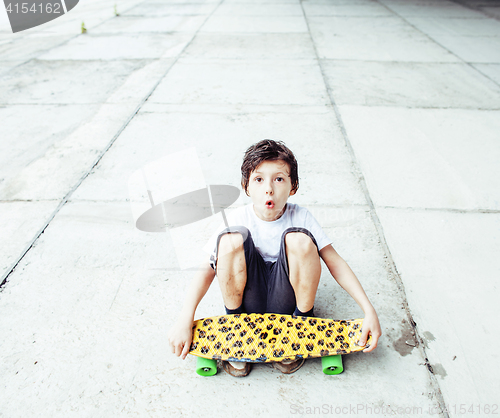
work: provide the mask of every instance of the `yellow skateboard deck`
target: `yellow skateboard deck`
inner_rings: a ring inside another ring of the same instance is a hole
[[[190,350],[190,354],[206,359],[255,362],[260,363],[309,358],[346,354],[363,350],[369,346],[370,338],[365,346],[357,346],[362,330],[362,319],[346,320],[338,320],[309,317],[294,317],[290,315],[272,314],[238,314],[211,317],[193,321],[193,338]]]

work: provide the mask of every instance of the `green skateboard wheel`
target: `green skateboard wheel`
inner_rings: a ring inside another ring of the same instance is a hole
[[[197,357],[196,372],[198,374],[202,376],[212,376],[216,374],[217,372],[217,364],[216,360]]]
[[[343,371],[342,356],[340,355],[335,355],[331,356],[321,357],[322,365],[322,369],[324,374],[330,375],[334,375],[342,373]]]

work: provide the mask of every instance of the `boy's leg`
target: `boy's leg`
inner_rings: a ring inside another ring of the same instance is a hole
[[[319,283],[321,272],[321,267],[319,254],[317,245],[312,237],[302,232],[288,232],[285,237],[285,248],[289,271],[289,279],[295,294],[296,302],[296,307],[300,313],[307,313],[313,309],[316,294]]]
[[[216,272],[225,306],[228,310],[232,311],[241,307],[243,298],[243,295],[247,279],[247,276],[243,236],[239,233],[227,233],[220,237],[218,248],[218,252]]]
[[[243,226],[233,226],[220,233],[218,240],[216,254],[216,271],[227,313],[266,313],[267,293],[267,285],[269,270],[253,242],[250,232]]]
[[[298,227],[291,227],[283,232],[279,256],[272,273],[273,278],[270,282],[269,288],[267,312],[301,315],[312,316],[312,311],[321,273],[321,266],[317,244],[311,232],[304,228]]]

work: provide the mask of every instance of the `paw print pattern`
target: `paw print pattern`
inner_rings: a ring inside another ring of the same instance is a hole
[[[280,350],[275,350],[273,351],[273,355],[275,358],[279,358],[283,356],[284,354],[284,350],[282,349],[278,349]]]

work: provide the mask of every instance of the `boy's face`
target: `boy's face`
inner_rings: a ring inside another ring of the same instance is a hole
[[[247,190],[248,195],[252,198],[255,214],[261,219],[265,221],[273,221],[280,218],[283,214],[288,197],[296,193],[292,189],[291,179],[289,174],[290,170],[288,164],[281,160],[274,161],[264,161],[251,173]]]

